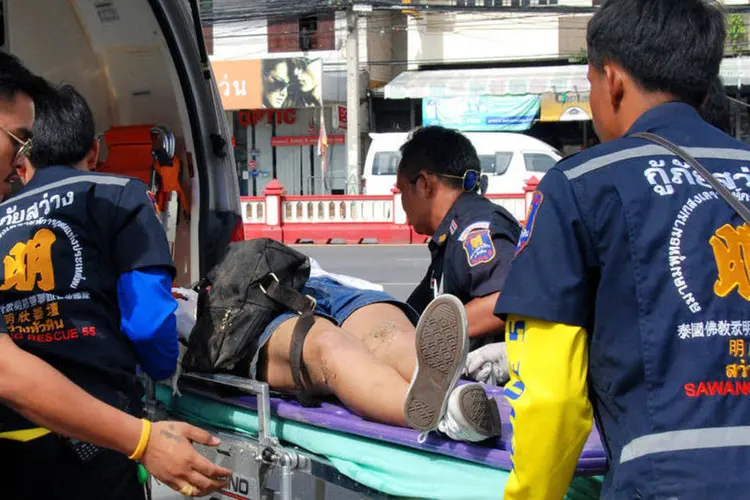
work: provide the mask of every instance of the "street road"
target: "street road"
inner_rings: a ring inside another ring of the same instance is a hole
[[[306,245],[298,245],[293,248],[317,260],[323,269],[330,272],[352,276],[383,285],[386,291],[404,302],[424,276],[429,265],[430,255],[426,245],[323,245],[318,246]]]

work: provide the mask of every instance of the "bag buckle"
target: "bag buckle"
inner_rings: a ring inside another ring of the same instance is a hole
[[[317,300],[313,297],[309,295],[306,294],[305,297],[309,300],[312,305],[312,306],[309,312],[311,313],[314,312],[314,311],[317,306]],[[304,313],[300,312],[297,314],[301,315]]]
[[[265,276],[272,278],[278,285],[279,281],[279,280],[277,276],[273,273],[269,273],[268,275]],[[268,293],[266,289],[261,282],[260,284],[258,285],[262,292],[266,295],[268,295]]]

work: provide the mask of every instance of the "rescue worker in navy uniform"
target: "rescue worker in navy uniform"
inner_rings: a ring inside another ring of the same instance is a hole
[[[167,421],[147,424],[135,417],[102,402],[79,388],[38,357],[18,348],[8,334],[8,329],[0,315],[0,405],[6,405],[44,428],[41,432],[55,432],[111,449],[140,461],[155,477],[177,489],[190,484],[199,486],[195,494],[206,495],[226,485],[226,481],[215,480],[230,475],[231,471],[216,466],[197,453],[190,442],[197,442],[212,446],[218,445],[220,441],[204,431],[184,423]],[[35,114],[34,100],[40,102],[40,96],[48,97],[50,91],[48,83],[32,74],[14,57],[0,51],[0,180],[0,194],[5,198],[9,190],[9,179],[15,175],[14,167],[25,160],[31,151]],[[0,417],[0,478],[3,485],[2,498],[24,498],[11,490],[12,467],[20,457],[6,447],[10,432],[6,422]],[[24,486],[30,490],[38,483],[56,479],[50,474],[55,468],[28,471],[37,474]],[[17,434],[19,440],[40,436],[40,428]]]
[[[82,172],[73,168],[98,152],[93,121],[83,100],[71,100],[70,88],[62,88],[40,99],[39,123],[34,123],[35,140],[30,157],[16,164],[16,173],[25,187],[14,196],[0,205],[0,254],[4,257],[0,283],[0,312],[14,341],[21,347],[47,361],[82,388],[101,401],[141,418],[143,389],[136,377],[136,364],[158,381],[167,378],[175,371],[177,358],[176,303],[170,292],[175,272],[165,235],[144,184],[131,178]],[[37,426],[5,406],[0,411],[3,427],[0,454],[15,457],[5,468],[4,488],[12,498],[145,499],[143,486],[139,484],[137,464],[128,456],[59,436]],[[34,480],[44,470],[44,481]],[[188,494],[198,490],[188,483]]]
[[[747,378],[750,331],[750,228],[709,183],[670,151],[634,134],[640,132],[654,133],[685,149],[747,206],[750,193],[750,148],[702,120],[697,111],[719,73],[726,33],[724,12],[716,2],[705,0],[607,0],[588,24],[587,40],[593,121],[602,144],[564,160],[546,174],[534,196],[517,252],[495,312],[507,318],[507,348],[512,377],[504,392],[512,407],[514,466],[505,490],[505,499],[563,498],[595,417],[610,462],[601,497],[616,499],[719,499],[748,498],[750,450],[750,383]]]
[[[431,256],[431,263],[424,278],[408,299],[408,304],[421,313],[429,302],[438,294],[451,294],[459,298],[465,306],[469,324],[470,349],[474,350],[486,344],[503,340],[504,323],[492,313],[503,285],[522,228],[507,210],[479,194],[481,179],[481,164],[475,148],[465,136],[455,131],[436,126],[419,128],[402,147],[397,176],[397,186],[402,194],[403,207],[416,232],[432,237],[428,245]]]

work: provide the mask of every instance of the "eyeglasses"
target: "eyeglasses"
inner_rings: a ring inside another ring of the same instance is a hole
[[[0,126],[0,127],[16,144],[18,148],[15,154],[14,163],[21,159],[21,158],[28,157],[31,151],[32,145],[32,139],[23,140],[9,130],[4,127]]]

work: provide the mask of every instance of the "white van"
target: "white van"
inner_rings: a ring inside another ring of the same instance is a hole
[[[540,180],[546,172],[562,158],[561,153],[547,144],[535,138],[523,134],[492,132],[472,133],[465,133],[476,149],[482,165],[482,172],[489,175],[488,194],[509,194],[522,193],[525,182],[533,176]],[[396,180],[396,172],[400,156],[399,149],[408,140],[409,133],[369,134],[372,140],[365,162],[363,177],[363,194],[378,195],[390,194]]]

